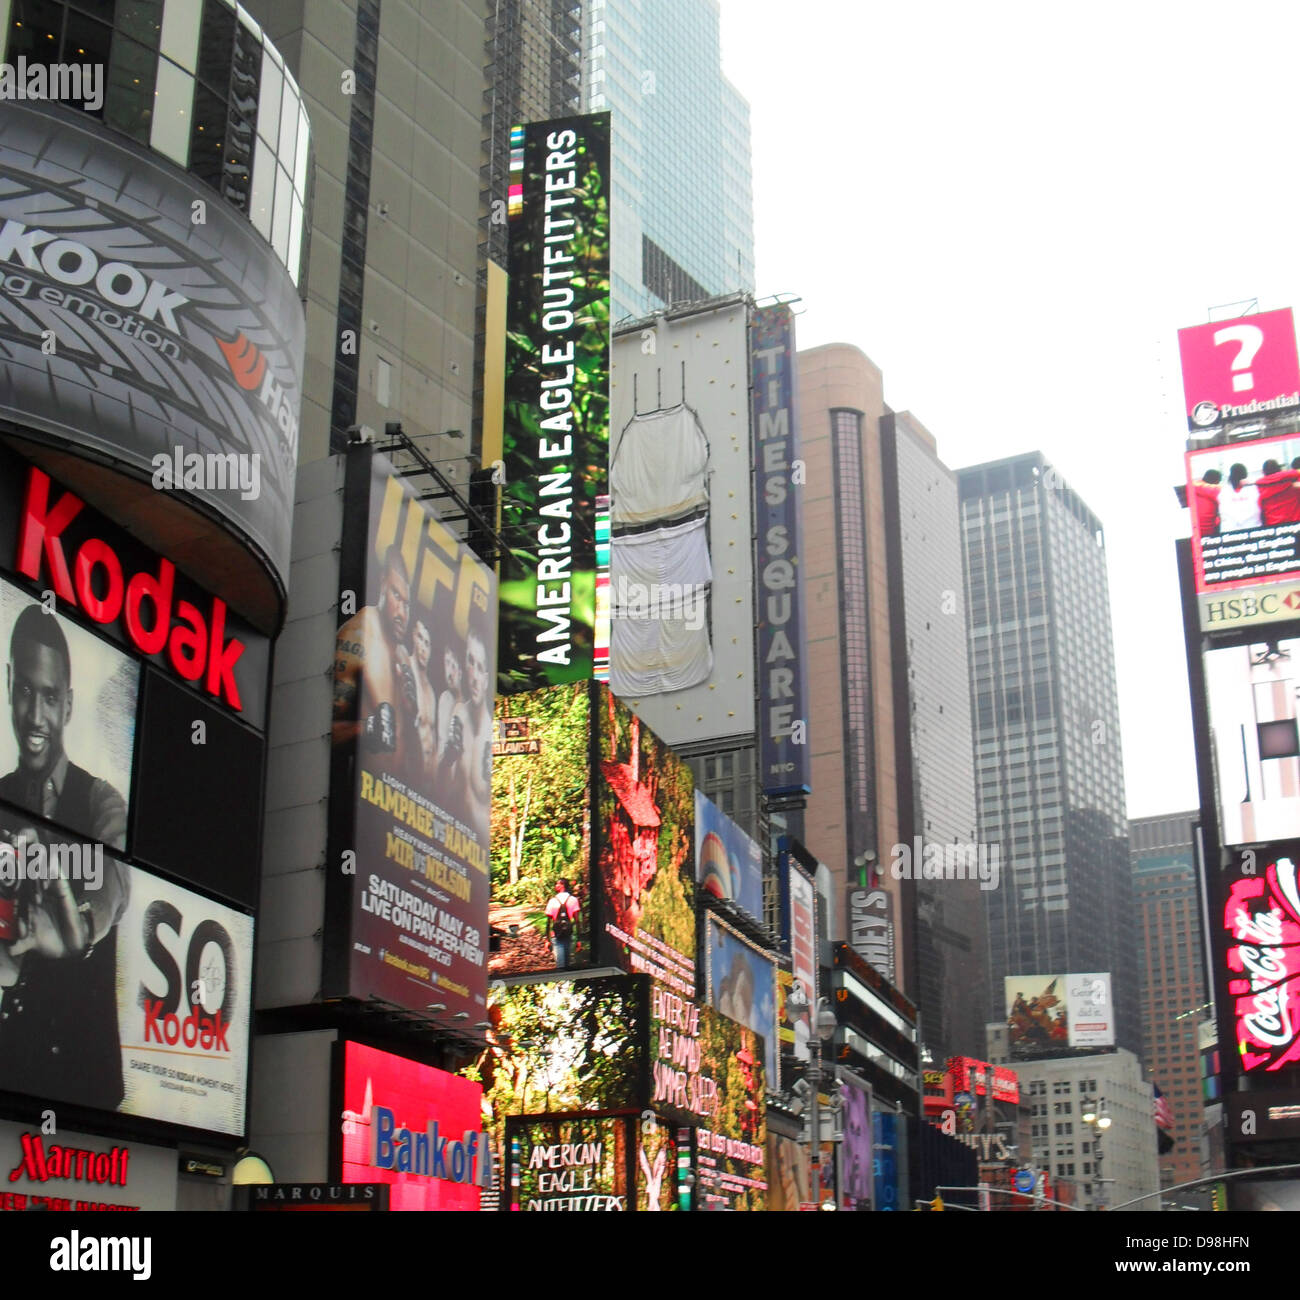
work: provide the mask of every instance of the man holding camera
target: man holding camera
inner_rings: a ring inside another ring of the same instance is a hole
[[[129,869],[111,858],[101,879],[74,881],[56,871],[42,879],[20,878],[31,848],[52,838],[0,809],[0,832],[7,875],[0,912],[0,1088],[47,1095],[105,1109],[116,1109],[123,1097],[116,983],[116,928],[129,898]],[[17,769],[0,779],[0,800],[119,848],[125,844],[126,805],[117,790],[69,761],[62,736],[74,710],[69,648],[57,618],[34,603],[20,612],[11,637],[7,684],[19,756]]]

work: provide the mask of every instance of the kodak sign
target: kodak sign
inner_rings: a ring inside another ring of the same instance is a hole
[[[146,657],[164,656],[182,680],[203,685],[207,692],[236,710],[243,711],[233,669],[245,648],[241,640],[225,637],[227,604],[214,597],[206,616],[195,604],[175,596],[175,565],[160,557],[156,571],[126,574],[117,552],[108,541],[93,537],[83,540],[73,555],[69,553],[63,535],[82,510],[85,503],[67,489],[53,500],[51,479],[39,469],[31,467],[21,513],[17,569],[24,576],[36,582],[46,581],[57,597],[99,624],[113,624],[120,618],[131,643]]]

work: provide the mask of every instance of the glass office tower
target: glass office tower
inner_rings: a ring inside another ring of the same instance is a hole
[[[1198,811],[1135,819],[1130,824],[1131,861],[1140,950],[1141,1006],[1149,1075],[1167,1097],[1173,1123],[1170,1132],[1175,1141],[1173,1149],[1159,1157],[1161,1187],[1189,1182],[1210,1172],[1209,1143],[1204,1141],[1207,1117],[1201,1079],[1199,1027],[1213,1019],[1207,987],[1205,950],[1195,841]]]
[[[754,289],[753,228],[749,111],[747,103],[720,72],[719,8],[715,0],[588,0],[584,8],[584,100],[587,111],[611,111],[613,132],[612,287],[614,320],[646,315],[668,304]]]
[[[1101,523],[1038,452],[958,471],[964,559],[980,840],[1000,844],[1004,868],[1002,885],[987,896],[990,1021],[1004,1022],[1003,979],[1008,975],[1111,971],[1115,1002],[1117,1045],[1141,1054],[1136,955],[1123,775],[1104,543]]]

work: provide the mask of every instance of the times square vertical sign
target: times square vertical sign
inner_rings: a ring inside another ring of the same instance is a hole
[[[610,358],[609,185],[610,117],[604,113],[529,124],[512,128],[509,197],[510,246],[505,365],[502,530],[513,555],[500,584],[499,690],[502,695],[591,677],[608,652],[608,612],[597,592],[607,580],[607,546],[602,575],[597,548],[598,511],[607,510]]]
[[[755,486],[757,610],[756,617],[759,687],[760,777],[764,794],[771,798],[806,793],[811,790],[804,667],[801,553],[801,519],[797,486],[798,439],[795,406],[793,313],[787,304],[755,309],[751,325],[751,361]]]

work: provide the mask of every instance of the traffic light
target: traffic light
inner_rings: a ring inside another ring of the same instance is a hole
[[[930,1209],[933,1211],[943,1211],[945,1208],[942,1196],[937,1194],[930,1203]]]

